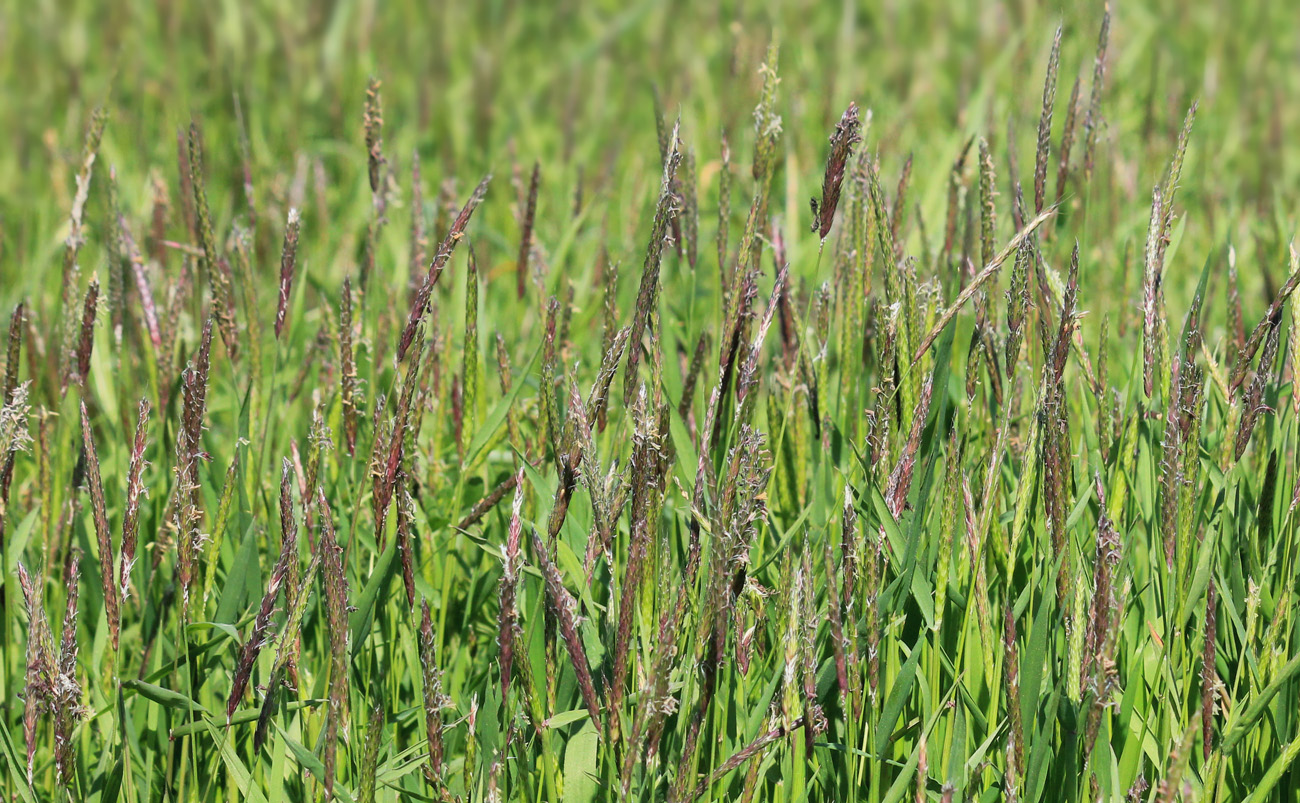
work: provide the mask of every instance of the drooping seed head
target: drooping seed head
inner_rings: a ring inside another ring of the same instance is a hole
[[[830,138],[831,151],[828,157],[822,188],[820,205],[814,198],[812,204],[814,218],[813,231],[817,232],[823,244],[829,234],[839,202],[844,175],[855,145],[861,142],[861,124],[856,103],[852,101],[845,111]]]

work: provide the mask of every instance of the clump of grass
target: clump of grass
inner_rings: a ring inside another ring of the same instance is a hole
[[[949,28],[947,9],[919,7],[951,57],[922,61],[907,18],[865,50],[857,12],[775,6],[758,26],[743,8],[724,20],[679,7],[667,28],[624,20],[611,40],[588,9],[539,35],[527,8],[499,31],[453,7],[439,24],[456,34],[411,60],[401,12],[388,6],[298,37],[283,64],[218,35],[218,52],[239,54],[236,97],[208,95],[184,59],[158,84],[140,62],[140,30],[100,26],[150,92],[110,97],[117,126],[66,103],[67,124],[0,109],[20,143],[0,163],[23,207],[4,210],[0,294],[11,310],[0,394],[0,552],[15,573],[1,580],[0,670],[23,705],[0,705],[0,729],[26,749],[0,749],[0,793],[11,799],[209,799],[775,801],[1268,799],[1294,787],[1300,662],[1295,656],[1296,414],[1298,263],[1286,176],[1292,108],[1246,101],[1287,76],[1271,57],[1286,25],[1223,26],[1213,92],[1197,87],[1178,53],[1199,41],[1192,22],[1172,20],[1143,51],[1113,52],[1126,18],[1098,8],[1087,30],[1046,27],[1039,11]],[[369,77],[329,55],[368,43],[425,78]],[[1030,43],[969,80],[953,73],[997,38]],[[207,147],[196,121],[157,144],[155,111],[184,116],[202,108]],[[653,87],[653,107],[612,89],[642,71]],[[463,183],[505,166],[510,198]],[[77,94],[99,92],[95,70],[60,66]],[[1022,98],[1018,79],[1040,68],[1047,52],[1043,92]],[[211,14],[186,9],[174,34],[183,43]],[[150,439],[168,442],[168,472],[149,471]],[[63,57],[19,45],[13,52],[36,68]],[[90,183],[99,151],[116,160],[102,185]],[[582,68],[556,73],[555,53],[580,53]],[[842,102],[866,85],[876,110]],[[777,33],[794,59],[779,78]],[[809,227],[798,210],[820,184]]]

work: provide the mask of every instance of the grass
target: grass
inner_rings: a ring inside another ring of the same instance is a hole
[[[825,4],[712,9],[683,4],[338,4],[331,9],[76,3],[5,11],[0,116],[14,143],[0,153],[0,303],[8,318],[0,417],[0,790],[7,800],[697,801],[1286,800],[1300,790],[1296,559],[1300,520],[1296,208],[1294,18],[1277,4],[1189,7],[1161,2],[1069,11],[924,2],[868,12]]]

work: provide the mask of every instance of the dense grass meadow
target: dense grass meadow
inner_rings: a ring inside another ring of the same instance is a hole
[[[9,801],[565,801],[1158,801],[1267,801],[1300,799],[1300,393],[1300,257],[1300,17],[1284,2],[899,3],[477,2],[204,3],[69,0],[0,9],[0,343],[0,794]]]

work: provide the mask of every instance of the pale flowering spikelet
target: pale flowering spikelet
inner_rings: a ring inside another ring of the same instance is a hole
[[[128,470],[126,504],[123,516],[119,580],[121,598],[125,600],[129,593],[130,578],[136,555],[139,521],[140,500],[148,494],[143,479],[143,471],[148,462],[143,458],[148,438],[147,428],[151,404],[143,397],[139,403],[137,421]]]
[[[1201,674],[1201,712],[1203,732],[1203,759],[1208,762],[1213,750],[1214,715],[1215,709],[1215,689],[1218,681],[1215,663],[1217,630],[1216,595],[1215,583],[1211,581],[1206,588],[1206,605]]]
[[[558,358],[556,343],[556,327],[558,312],[558,300],[552,295],[547,302],[544,334],[543,339],[543,357],[541,374],[540,403],[541,422],[538,427],[543,430],[541,434],[544,439],[542,451],[544,454],[549,448],[551,458],[558,461],[561,450],[560,438],[561,430],[559,423],[560,413],[555,391],[555,383],[556,365]]]
[[[754,179],[765,186],[775,168],[777,142],[782,132],[782,119],[776,112],[776,89],[781,80],[778,75],[779,45],[774,38],[769,44],[764,61],[759,68],[759,73],[762,77],[762,87],[759,101],[753,113],[754,118],[755,142],[751,173]]]
[[[427,599],[421,601],[421,620],[419,634],[419,655],[421,666],[426,741],[428,754],[428,763],[425,769],[426,780],[437,789],[441,789],[443,784],[444,762],[443,725],[441,710],[451,703],[443,694],[441,687],[441,673],[436,660],[436,643]]]
[[[499,589],[498,646],[503,700],[508,700],[512,676],[515,644],[519,629],[517,622],[517,596],[522,564],[521,547],[522,525],[521,514],[524,495],[523,476],[525,470],[521,467],[514,477],[515,491],[503,560],[503,569]]]
[[[28,419],[29,409],[28,398],[30,382],[16,385],[11,391],[7,402],[0,407],[0,458],[7,459],[17,452],[25,450],[32,439],[28,430]]]
[[[1183,125],[1180,131],[1174,155],[1168,168],[1162,190],[1164,205],[1158,251],[1158,264],[1163,268],[1166,249],[1170,242],[1174,217],[1173,201],[1179,185],[1193,126],[1199,107],[1199,101],[1194,99],[1185,116]]]
[[[278,340],[286,323],[295,272],[297,248],[299,239],[301,214],[296,207],[291,207],[288,213],[281,255],[278,302],[275,323],[275,335]]]
[[[24,713],[23,717],[27,762],[27,781],[31,783],[33,775],[38,719],[42,711],[50,710],[55,692],[58,669],[54,652],[52,635],[41,598],[40,590],[33,581],[24,565],[19,561],[17,568],[18,577],[28,615],[26,658],[26,670],[23,695],[24,699]]]
[[[1160,226],[1164,213],[1164,201],[1160,187],[1153,189],[1151,214],[1145,252],[1142,305],[1143,317],[1143,380],[1144,390],[1148,398],[1153,398],[1155,387],[1155,374],[1157,363],[1162,357],[1158,336],[1158,326],[1163,309],[1161,304],[1162,296],[1160,288],[1161,276],[1159,260],[1161,232]]]
[[[113,354],[120,356],[125,315],[125,278],[129,270],[129,259],[120,228],[112,225],[112,221],[121,216],[120,192],[115,168],[110,166],[108,191],[109,223],[106,234],[108,285],[108,304]]]
[[[946,468],[943,489],[943,500],[939,534],[940,540],[937,558],[935,582],[935,620],[932,629],[938,631],[941,627],[946,610],[954,541],[958,536],[958,512],[961,506],[961,448],[959,444],[957,430],[955,426],[950,433],[946,454]]]
[[[1022,727],[1019,662],[1016,641],[1016,625],[1012,608],[1009,604],[1005,609],[1004,639],[1004,677],[1008,720],[1006,785],[1005,790],[1007,800],[1013,802],[1019,799],[1020,784],[1024,774],[1025,752]]]
[[[174,469],[176,476],[175,524],[178,543],[178,576],[182,592],[182,608],[187,611],[193,570],[193,559],[204,537],[199,529],[202,517],[200,505],[199,461],[207,456],[200,448],[200,441],[206,409],[213,322],[209,317],[205,322],[199,351],[181,376],[183,399],[181,419],[177,431],[176,463]]]
[[[396,533],[396,547],[399,556],[408,609],[414,610],[415,593],[413,543],[416,536],[414,527],[416,504],[408,488],[409,483],[404,472],[399,472],[396,479],[397,510]]]
[[[361,403],[354,353],[353,295],[351,277],[347,276],[344,281],[341,294],[338,337],[340,356],[340,378],[341,400],[346,447],[349,456],[355,456],[357,437],[359,410]]]
[[[730,194],[731,190],[731,167],[730,148],[724,131],[721,137],[718,194],[717,242],[716,246],[720,285],[723,289],[723,306],[726,307],[728,300],[726,295],[731,283],[728,264],[729,248],[729,231],[731,224]]]
[[[385,721],[385,713],[382,703],[376,702],[371,709],[365,736],[357,799],[358,803],[375,803],[377,771]]]
[[[11,317],[6,351],[7,355],[5,372],[0,382],[0,544],[4,543],[10,489],[15,469],[16,454],[30,438],[27,426],[27,386],[19,384],[20,361],[23,331],[25,304],[18,303]],[[10,410],[21,391],[22,400]]]
[[[80,550],[74,548],[69,554],[65,585],[67,592],[59,654],[51,704],[54,721],[55,747],[55,764],[60,785],[65,788],[71,786],[75,773],[75,743],[73,737],[76,724],[90,713],[82,704],[83,689],[76,675],[78,647],[77,638]]]
[[[805,584],[797,617],[799,624],[799,643],[802,678],[803,715],[807,754],[812,755],[816,735],[825,732],[829,723],[818,700],[817,685],[817,671],[819,650],[817,649],[816,638],[818,620],[814,613],[814,578],[811,560],[811,549],[803,549],[801,575]]]
[[[848,712],[851,698],[846,651],[849,640],[845,636],[843,609],[843,602],[839,585],[835,580],[836,574],[831,542],[829,538],[824,542],[824,564],[827,581],[827,616],[829,623],[836,677],[842,709]]]

